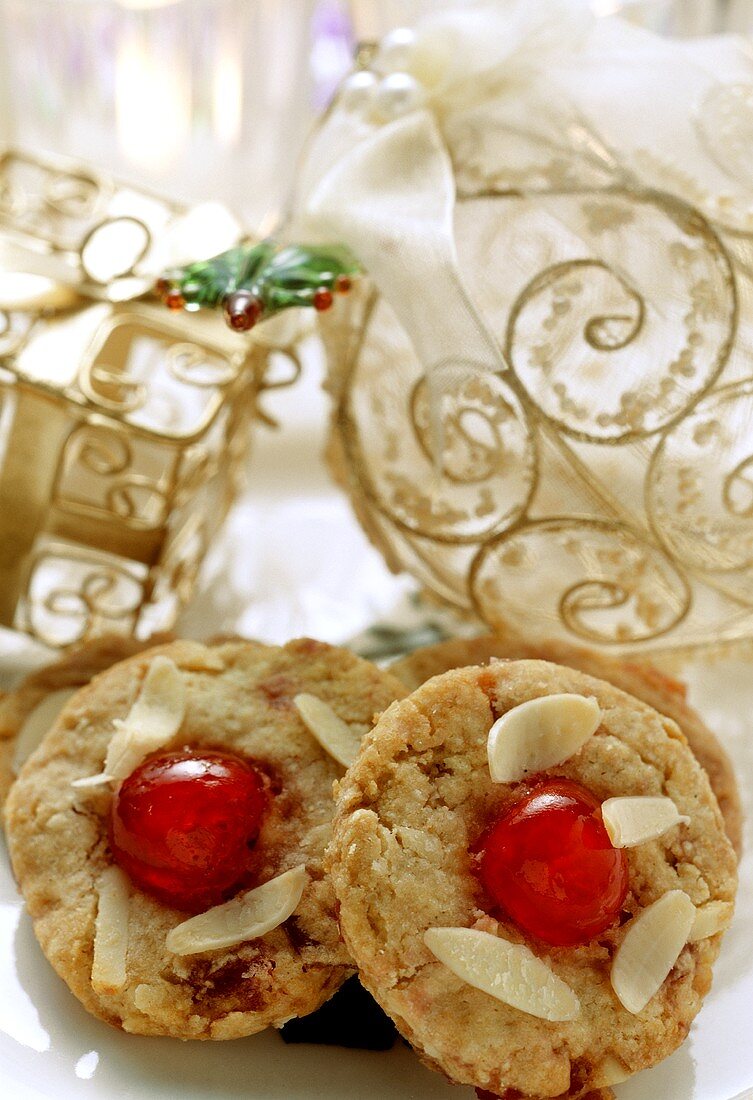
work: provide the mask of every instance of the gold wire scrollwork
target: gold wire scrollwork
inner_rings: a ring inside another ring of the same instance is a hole
[[[209,355],[207,351],[188,341],[183,341],[174,344],[167,349],[166,356],[167,369],[176,380],[182,383],[203,388],[225,387],[234,381],[243,367],[243,358],[239,356],[222,358],[217,355]]]
[[[0,220],[18,232],[29,233],[55,250],[65,251],[77,248],[82,236],[82,226],[92,219],[113,190],[105,181],[82,167],[52,158],[34,157],[16,150],[8,150],[0,159]]]
[[[491,331],[500,335],[511,370],[501,381],[528,432],[529,478],[524,491],[508,493],[509,514],[491,509],[492,525],[484,529],[481,491],[500,492],[508,466],[497,443],[499,405],[480,393],[473,371],[453,387],[440,386],[441,404],[432,406],[431,389],[395,316],[377,295],[353,297],[348,319],[324,324],[332,359],[329,389],[338,401],[329,460],[351,494],[358,517],[393,569],[407,568],[440,598],[478,614],[491,625],[513,622],[522,631],[564,637],[632,652],[753,634],[753,380],[749,350],[750,292],[739,288],[740,279],[753,283],[753,237],[711,222],[686,202],[628,180],[606,153],[539,174],[530,190],[494,190],[509,172],[503,167],[496,181],[481,174],[486,151],[458,145],[456,171],[465,188],[456,210],[457,249],[475,301]],[[508,463],[526,470],[526,460],[519,451]],[[441,409],[441,433],[431,420]],[[449,499],[456,509],[436,510]]]
[[[375,307],[365,329],[364,359],[355,358],[339,414],[343,442],[353,469],[369,501],[402,530],[441,542],[464,543],[509,525],[524,510],[535,480],[536,452],[527,419],[519,399],[502,376],[479,373],[458,362],[456,370],[445,374],[439,406],[442,437],[447,442],[439,461],[444,476],[438,478],[430,421],[431,402],[426,378],[422,375],[405,337],[399,334],[392,312],[381,300]],[[383,371],[372,371],[370,348],[379,346],[380,334],[390,331],[389,364]],[[395,415],[395,396],[407,385],[409,398],[405,425]]]
[[[138,266],[148,253],[153,243],[150,229],[142,220],[131,215],[110,216],[91,227],[85,235],[79,246],[79,261],[82,272],[92,283],[105,285],[116,279],[124,278],[135,274]],[[114,250],[111,244],[116,232],[127,227],[135,230],[140,242],[129,246],[122,252],[120,260],[113,265],[112,258]],[[101,254],[109,252],[109,262],[104,269],[98,270],[92,263],[91,254],[96,255],[97,251]]]
[[[653,529],[667,551],[686,567],[706,575],[708,582],[748,606],[753,606],[753,401],[753,377],[718,390],[698,404],[690,416],[665,434],[652,457],[647,476],[646,506]]]
[[[725,508],[730,515],[746,519],[753,519],[753,454],[740,461],[735,468],[726,475],[723,483],[722,498]]]
[[[73,219],[83,219],[91,217],[94,213],[101,195],[101,186],[97,179],[91,174],[84,171],[71,172],[53,171],[45,175],[43,195],[43,204],[48,211]]]
[[[57,545],[36,555],[32,566],[27,599],[27,629],[42,642],[51,646],[67,646],[109,629],[130,631],[135,624],[138,612],[143,600],[143,584],[127,567],[94,552],[90,554],[73,547]]]
[[[26,312],[16,311],[0,308],[0,359],[9,359],[13,356],[17,355],[23,346],[36,320],[35,316]]]
[[[525,393],[560,430],[586,441],[607,442],[640,438],[658,431],[687,413],[720,376],[729,355],[737,323],[737,295],[729,259],[713,228],[695,211],[674,198],[656,193],[625,193],[611,188],[607,195],[609,219],[598,224],[599,247],[610,259],[574,259],[555,264],[529,282],[512,305],[506,341],[508,358]],[[589,221],[593,230],[595,202],[578,196],[561,196],[553,209],[562,211],[562,219],[587,241]],[[640,268],[631,275],[621,271],[620,255],[646,240]],[[672,299],[685,303],[681,319],[671,308]],[[611,244],[604,242],[605,226],[610,229]],[[622,221],[615,212],[625,209]],[[670,302],[670,315],[662,306]]]
[[[141,270],[154,235],[168,231],[182,207],[118,184],[77,164],[10,151],[0,152],[0,236],[22,262],[25,252],[36,261],[8,286],[0,311],[0,427],[12,441],[13,463],[6,462],[0,441],[0,492],[12,553],[0,557],[4,599],[0,600],[1,624],[27,630],[48,645],[66,646],[104,629],[146,635],[169,626],[193,589],[203,557],[242,481],[252,423],[259,415],[256,403],[270,357],[284,358],[300,369],[294,349],[244,342],[208,316],[171,317],[153,302],[135,300],[148,286]],[[14,530],[14,501],[25,521],[21,549]]]
[[[125,415],[144,407],[147,401],[148,393],[146,385],[130,377],[121,370],[100,362],[93,362],[84,366],[79,375],[79,385],[83,394],[94,404],[109,412]]]
[[[121,522],[135,530],[152,530],[160,527],[166,517],[170,502],[165,484],[138,468],[138,446],[124,427],[90,422],[79,426],[70,434],[62,453],[52,496],[52,505],[57,508],[89,515],[99,514],[103,519]]]
[[[690,593],[686,583],[665,555],[636,532],[621,525],[574,517],[530,522],[483,545],[471,569],[471,589],[477,609],[487,621],[501,623],[508,617],[520,625],[533,623],[539,631],[560,621],[576,637],[597,644],[624,644],[651,640],[671,632],[683,621],[690,607]]]
[[[205,517],[194,514],[189,516],[168,539],[159,560],[151,572],[148,587],[149,598],[153,603],[160,599],[172,597],[176,599],[179,605],[185,605],[193,594],[200,568],[208,546],[209,537],[207,522]]]

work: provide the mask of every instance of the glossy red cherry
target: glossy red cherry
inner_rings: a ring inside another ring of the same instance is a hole
[[[115,860],[144,891],[177,908],[198,912],[226,900],[248,872],[249,849],[259,832],[268,798],[264,776],[239,756],[215,751],[161,753],[146,760],[123,782],[113,802],[111,817],[111,845]]]
[[[569,780],[561,778],[541,782],[503,814],[481,840],[479,871],[481,882],[492,901],[507,913],[521,929],[555,946],[585,944],[615,923],[628,890],[628,868],[625,853],[613,847],[601,819],[600,803],[588,790]]]

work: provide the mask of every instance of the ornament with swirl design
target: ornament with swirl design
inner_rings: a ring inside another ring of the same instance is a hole
[[[8,151],[0,155],[0,624],[25,630],[51,646],[67,646],[103,629],[146,635],[169,626],[191,594],[202,559],[240,488],[269,359],[277,351],[293,358],[293,378],[299,367],[292,350],[241,339],[210,317],[176,319],[165,314],[151,295],[152,277],[147,262],[150,248],[161,248],[180,219],[190,228],[191,214],[73,163]],[[129,240],[138,247],[129,256],[112,249],[111,232],[134,230],[137,223],[147,229]],[[95,255],[117,264],[99,283],[92,265]]]
[[[370,273],[356,279],[348,299],[321,317],[334,409],[329,460],[366,531],[394,570],[407,569],[439,597],[496,624],[634,653],[753,638],[753,210],[750,201],[750,55],[731,39],[713,45],[726,56],[703,65],[680,44],[639,32],[619,19],[594,20],[577,3],[488,5],[472,2],[459,10],[433,13],[411,30],[364,49],[307,151],[296,223],[332,236],[332,225]]]

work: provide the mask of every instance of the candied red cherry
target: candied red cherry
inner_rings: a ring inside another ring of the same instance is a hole
[[[626,855],[613,847],[600,816],[600,802],[580,784],[561,778],[541,782],[505,812],[480,841],[479,876],[488,896],[525,931],[554,946],[585,944],[614,924],[628,891],[628,869]]]
[[[111,842],[114,858],[139,887],[173,907],[197,912],[220,903],[242,882],[249,869],[249,850],[259,833],[268,798],[264,776],[245,760],[231,753],[183,751],[165,753],[148,758],[122,784],[113,801],[111,817]]]

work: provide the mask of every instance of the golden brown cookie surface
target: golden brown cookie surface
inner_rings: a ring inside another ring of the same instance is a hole
[[[683,891],[696,906],[735,898],[737,864],[707,779],[675,725],[611,685],[573,670],[538,661],[517,661],[460,669],[436,677],[384,712],[340,786],[330,860],[344,937],[367,986],[423,1058],[455,1080],[504,1096],[507,1089],[522,1097],[584,1096],[617,1080],[615,1072],[634,1073],[659,1061],[681,1044],[709,986],[720,935],[685,945],[667,979],[641,1012],[632,1014],[618,1001],[610,980],[612,962],[632,920],[669,891]],[[492,783],[487,758],[487,736],[494,721],[526,700],[563,692],[596,697],[603,713],[598,730],[575,756],[548,772],[580,782],[597,798],[643,795],[670,797],[690,823],[627,851],[630,885],[621,921],[583,947],[552,947],[528,935],[492,907],[474,871],[473,848],[493,820],[520,795],[516,784]],[[580,1007],[574,1019],[555,1023],[524,1012],[463,981],[431,953],[423,938],[428,929],[446,927],[483,931],[528,946],[577,996]]]
[[[743,815],[739,792],[731,760],[718,739],[686,700],[686,690],[683,684],[650,665],[619,660],[587,649],[575,647],[563,642],[530,643],[511,633],[454,639],[416,650],[390,666],[391,670],[411,691],[432,677],[455,668],[488,663],[492,659],[540,659],[567,666],[604,680],[648,704],[677,723],[687,738],[691,748],[708,775],[723,814],[728,835],[738,855],[742,849]]]
[[[170,639],[161,635],[148,641],[140,641],[121,634],[105,634],[73,648],[57,661],[32,672],[13,690],[0,697],[0,810],[3,805],[21,764],[36,746],[71,694],[87,684],[98,674],[118,662]]]
[[[231,642],[210,647],[178,641],[121,662],[74,696],[41,746],[24,767],[10,795],[6,813],[10,855],[42,948],[54,967],[91,1013],[135,1033],[222,1039],[251,1034],[317,1008],[353,970],[336,925],[334,892],[321,867],[333,812],[332,784],[344,771],[322,749],[303,724],[292,700],[301,691],[323,698],[344,722],[368,727],[374,715],[403,692],[398,681],[345,651],[303,638],[282,648],[246,642]],[[107,993],[95,992],[91,981],[96,922],[103,873],[112,863],[108,842],[108,817],[113,796],[111,788],[74,789],[72,781],[101,772],[115,721],[127,715],[156,655],[167,656],[179,670],[186,692],[185,720],[169,748],[209,748],[237,752],[257,762],[276,777],[276,791],[252,854],[254,880],[260,884],[304,863],[310,878],[292,918],[261,937],[234,947],[176,956],[166,948],[166,935],[187,917],[131,886],[127,910],[126,977],[122,987]]]

